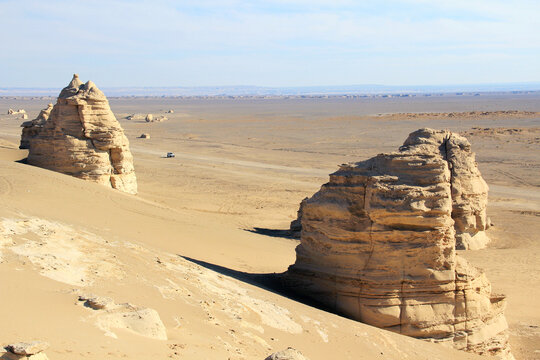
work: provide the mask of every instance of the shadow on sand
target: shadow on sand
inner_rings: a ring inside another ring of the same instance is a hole
[[[262,235],[273,237],[279,237],[283,238],[296,240],[296,238],[294,237],[292,232],[288,229],[271,229],[265,228],[255,227],[251,229],[242,229],[242,230]]]
[[[287,273],[249,273],[235,270],[218,265],[195,259],[186,256],[178,255],[184,259],[205,268],[240,281],[277,294],[306,305],[314,307],[327,312],[336,313],[324,305],[312,299],[302,295],[297,292],[292,288],[286,285],[285,278]]]

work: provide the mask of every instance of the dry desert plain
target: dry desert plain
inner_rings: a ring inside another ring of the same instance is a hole
[[[26,110],[31,120],[55,98],[0,98],[0,308],[2,344],[37,339],[49,342],[49,359],[263,359],[270,353],[292,346],[311,359],[460,359],[481,357],[374,328],[312,307],[287,296],[261,274],[282,273],[294,260],[297,241],[287,236],[288,223],[295,218],[300,200],[315,193],[341,163],[354,162],[397,149],[411,131],[424,127],[461,132],[471,141],[481,173],[490,186],[488,213],[495,226],[487,231],[492,241],[486,250],[458,252],[486,272],[494,292],[508,295],[506,312],[513,355],[518,359],[540,359],[540,93],[502,94],[423,96],[404,98],[205,98],[109,98],[110,106],[129,137],[138,181],[139,195],[131,195],[22,163],[28,151],[18,149],[21,115],[6,115],[9,108]],[[167,116],[168,121],[147,123],[143,117],[148,113]],[[164,158],[166,152],[175,152],[176,158]],[[137,138],[143,133],[150,133],[150,139]]]

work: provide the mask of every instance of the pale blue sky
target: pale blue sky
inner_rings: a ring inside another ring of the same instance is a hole
[[[0,0],[0,87],[62,87],[74,72],[78,72],[82,79],[91,79],[101,86],[190,86],[235,85],[284,86],[369,84],[402,85],[494,83],[540,81],[540,0],[452,0],[446,1],[426,0],[356,1],[289,0],[250,1],[230,0],[169,1],[165,0],[144,1],[100,0],[85,1],[35,0]]]

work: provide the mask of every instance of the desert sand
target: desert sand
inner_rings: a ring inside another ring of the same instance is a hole
[[[51,345],[45,352],[50,359],[144,359],[148,358],[219,359],[263,359],[274,352],[293,347],[310,359],[461,359],[482,357],[375,328],[328,312],[287,296],[264,274],[283,273],[295,260],[295,248],[299,242],[286,235],[289,224],[296,216],[300,200],[315,193],[339,164],[367,159],[379,153],[394,150],[410,132],[423,127],[452,130],[469,138],[480,170],[490,188],[487,212],[494,224],[487,232],[492,241],[484,250],[457,252],[486,273],[494,292],[506,294],[511,351],[517,359],[540,359],[540,268],[539,255],[540,211],[540,96],[536,94],[397,98],[251,99],[109,98],[110,106],[130,142],[138,185],[138,195],[125,194],[90,182],[25,164],[28,150],[18,150],[22,119],[6,111],[24,108],[32,120],[55,98],[0,98],[0,276],[3,286],[0,313],[6,326],[0,327],[1,346],[22,341],[43,340]],[[168,118],[163,122],[145,122],[146,113]],[[165,158],[166,152],[175,152],[175,158]],[[518,115],[502,111],[519,110]],[[144,132],[151,138],[137,138]],[[429,113],[454,113],[449,116]]]

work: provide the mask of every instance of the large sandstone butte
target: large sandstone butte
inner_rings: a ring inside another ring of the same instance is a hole
[[[341,166],[338,171],[330,175],[330,181],[311,197],[303,201],[301,243],[296,249],[297,259],[285,275],[286,282],[297,291],[315,299],[338,312],[362,322],[414,337],[450,343],[459,349],[511,358],[506,334],[507,324],[504,316],[505,296],[491,294],[491,286],[485,275],[456,254],[456,231],[472,229],[485,223],[485,183],[480,177],[467,139],[449,132],[421,129],[411,134],[397,153],[380,154],[363,162]]]
[[[83,179],[94,181],[131,194],[137,193],[137,184],[128,140],[110,108],[107,99],[91,80],[83,84],[76,73],[69,85],[62,90],[48,118],[37,133],[29,139],[29,148],[28,163],[37,166],[71,175]]]
[[[456,243],[456,248],[462,250],[478,250],[486,247],[490,240],[485,231],[490,227],[490,220],[486,214],[488,198],[488,186],[479,172],[475,159],[475,155],[471,150],[471,146],[467,139],[459,135],[444,131],[435,131],[427,129],[423,129],[411,134],[399,150],[404,151],[414,148],[418,151],[431,151],[437,146],[448,163],[451,174],[452,217],[454,224]],[[290,228],[291,234],[295,237],[300,237],[303,209],[304,199],[300,205],[297,218],[291,222]]]

